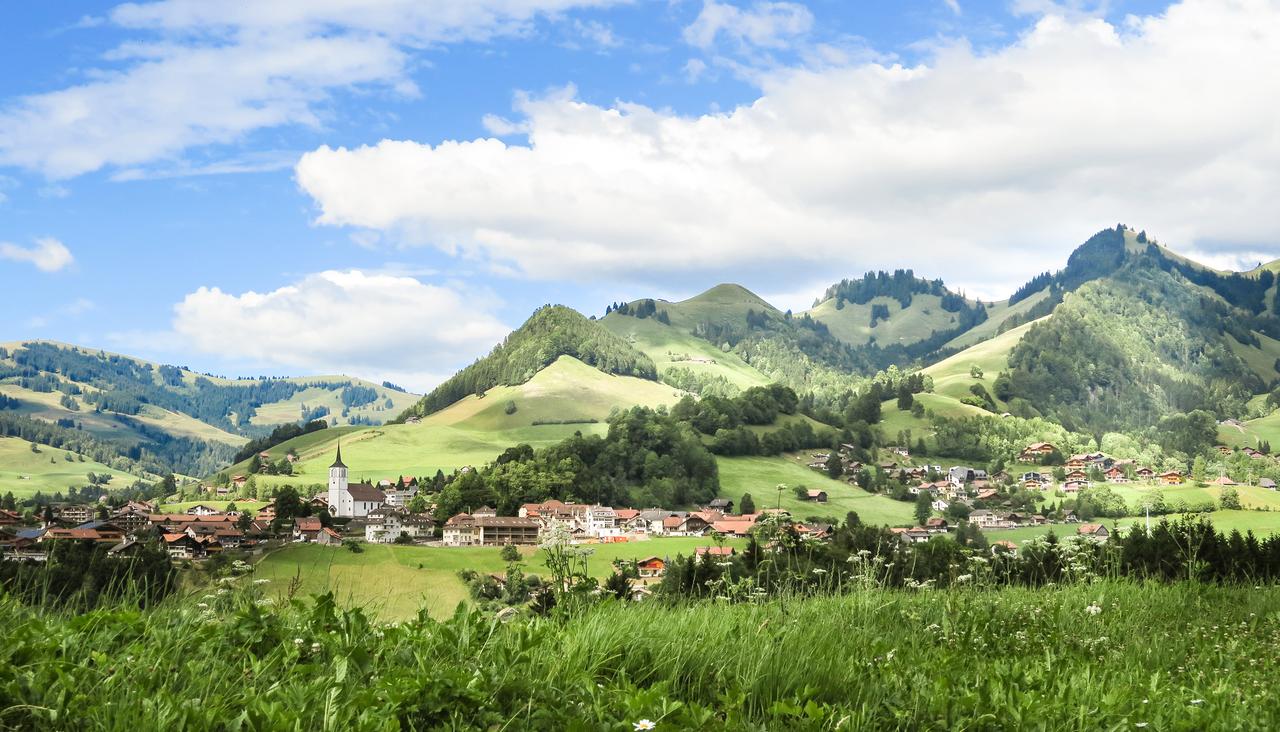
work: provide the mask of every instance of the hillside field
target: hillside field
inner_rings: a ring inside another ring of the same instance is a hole
[[[353,553],[343,548],[297,543],[272,552],[259,562],[254,577],[270,580],[271,594],[283,593],[296,575],[300,580],[303,595],[331,591],[344,606],[364,608],[384,620],[401,620],[413,617],[424,606],[434,618],[447,617],[460,603],[468,601],[467,587],[456,574],[466,569],[489,573],[501,573],[507,570],[497,547],[436,547],[366,544],[362,553]],[[692,554],[696,547],[716,544],[710,537],[676,537],[589,546],[588,571],[601,580],[613,572],[613,560],[642,559],[653,555],[665,558]],[[532,547],[521,547],[525,572],[548,576],[542,552]],[[746,542],[731,539],[724,544],[742,546]]]
[[[866,492],[856,486],[829,478],[824,474],[806,467],[808,460],[806,453],[801,456],[759,457],[717,457],[721,486],[720,497],[731,499],[737,504],[744,493],[750,493],[757,509],[782,507],[800,520],[810,516],[825,516],[843,521],[848,511],[856,511],[864,524],[897,526],[913,524],[913,504]],[[830,497],[826,504],[798,500],[793,491],[797,486],[826,491]],[[787,486],[781,491],[776,490],[779,485]]]
[[[403,475],[423,476],[488,463],[508,448],[523,442],[540,448],[579,433],[605,434],[608,416],[617,407],[672,405],[681,394],[670,386],[638,378],[606,374],[570,357],[562,357],[524,384],[491,388],[483,397],[472,395],[413,424],[395,424],[369,428],[324,429],[280,444],[268,452],[276,459],[293,447],[300,456],[293,476],[257,476],[258,486],[323,485],[340,441],[353,480],[391,478]],[[567,424],[532,424],[541,420],[571,421]],[[244,463],[234,466],[231,473],[244,472]],[[517,411],[507,415],[508,403],[514,403]]]
[[[30,442],[16,437],[0,437],[0,495],[11,491],[19,499],[31,496],[37,492],[47,493],[63,492],[72,487],[80,488],[88,485],[87,473],[112,474],[113,480],[108,484],[107,489],[123,488],[133,484],[139,478],[128,473],[116,470],[94,461],[81,462],[77,454],[43,445],[38,446],[40,453],[32,453]]]
[[[705,340],[651,318],[642,319],[620,314],[610,314],[599,322],[613,333],[625,339],[653,361],[660,374],[674,367],[687,369],[695,373],[722,377],[739,388],[766,385],[771,380],[732,352],[725,352]]]

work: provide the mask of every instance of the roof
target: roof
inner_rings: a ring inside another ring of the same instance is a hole
[[[323,527],[322,532],[334,538],[341,539],[341,535],[331,527]]]
[[[630,520],[639,516],[640,512],[635,509],[615,509],[615,514],[618,519],[623,520]]]
[[[736,552],[736,548],[728,546],[700,546],[695,548],[695,555],[699,556],[703,555],[720,556],[733,556]]]
[[[384,492],[372,485],[367,483],[358,483],[354,484],[350,484],[347,489],[353,500],[367,502],[385,502],[386,498]]]
[[[1077,534],[1094,534],[1101,530],[1105,532],[1105,528],[1102,524],[1092,523],[1086,523],[1080,525],[1077,529]]]
[[[295,519],[295,528],[300,531],[317,531],[321,530],[322,526],[320,519],[315,517],[303,517]]]
[[[335,462],[329,468],[346,468],[345,464],[342,462],[341,455],[340,442],[337,447],[337,450]]]

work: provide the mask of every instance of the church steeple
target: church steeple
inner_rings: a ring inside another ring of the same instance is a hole
[[[330,466],[330,468],[344,468],[348,467],[342,462],[341,453],[340,442],[337,448],[337,453],[335,463]]]

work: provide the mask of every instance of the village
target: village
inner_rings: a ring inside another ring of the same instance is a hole
[[[44,559],[51,542],[80,541],[109,545],[109,556],[128,556],[146,541],[159,541],[174,561],[199,561],[226,551],[260,552],[269,546],[295,542],[337,547],[355,544],[419,544],[443,547],[537,546],[554,536],[573,544],[632,542],[669,537],[747,538],[767,516],[808,539],[822,541],[831,533],[830,521],[800,520],[781,507],[736,511],[732,499],[720,498],[691,510],[619,508],[554,500],[522,505],[515,515],[501,516],[491,507],[477,506],[438,523],[429,501],[419,501],[419,480],[411,478],[352,483],[339,449],[329,470],[327,491],[301,500],[286,516],[278,516],[276,503],[245,502],[245,510],[199,503],[178,513],[164,512],[156,502],[134,500],[109,508],[105,494],[97,504],[56,504],[38,520],[26,520],[18,511],[0,510],[0,554],[7,559]],[[1027,444],[1018,461],[1029,469],[992,474],[969,466],[911,465],[909,450],[895,446],[884,451],[895,459],[881,461],[873,468],[905,488],[904,500],[928,499],[929,515],[917,525],[890,528],[906,543],[918,543],[954,531],[962,521],[997,538],[1000,530],[1071,523],[1071,533],[1105,541],[1111,531],[1101,523],[1083,520],[1074,509],[1060,507],[1052,512],[1002,508],[1009,494],[1030,491],[1067,497],[1096,485],[1180,486],[1188,479],[1181,471],[1160,471],[1098,452],[1053,459],[1058,449],[1048,442]],[[839,452],[809,454],[807,466],[817,472],[841,474],[853,486],[869,467],[848,458],[853,446],[844,445]],[[820,509],[828,500],[827,491],[801,489],[801,499]],[[229,486],[206,487],[209,494],[223,500],[246,476],[234,476]],[[1257,461],[1269,457],[1247,447],[1240,452]],[[1211,484],[1224,487],[1236,484],[1225,476],[1213,479]],[[1257,486],[1275,491],[1275,481],[1261,477]],[[1016,551],[1015,542],[998,541],[1006,549]],[[1061,464],[1041,467],[1047,461]]]

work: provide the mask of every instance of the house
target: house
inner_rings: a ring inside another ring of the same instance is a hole
[[[443,528],[443,543],[447,546],[500,546],[508,544],[521,545],[530,545],[537,544],[543,524],[536,518],[518,517],[477,516],[472,514],[462,513],[450,518]]]
[[[734,504],[733,500],[725,498],[716,498],[709,502],[705,508],[709,510],[719,511],[724,514],[729,514],[733,513]]]
[[[1184,476],[1178,471],[1168,471],[1159,475],[1159,479],[1162,484],[1169,485],[1178,485],[1184,483]]]
[[[293,534],[295,540],[306,541],[315,541],[323,527],[319,518],[315,517],[300,517],[295,520]]]
[[[931,502],[931,509],[936,512],[944,512],[949,508],[950,504],[946,499],[938,498]]]
[[[828,495],[826,491],[820,490],[808,490],[806,493],[806,500],[821,503],[826,503],[828,500]]]
[[[222,511],[204,504],[199,504],[189,508],[185,512],[186,514],[194,516],[206,516],[223,513]]]
[[[316,543],[327,546],[336,546],[341,545],[343,540],[341,534],[331,527],[323,527],[315,539]]]
[[[931,517],[925,523],[924,528],[932,533],[947,533],[948,529],[948,523],[945,519],[938,517]]]
[[[636,561],[636,568],[640,578],[645,579],[661,577],[665,572],[665,561],[657,556],[652,556]]]
[[[1089,465],[1089,461],[1085,455],[1072,455],[1065,463],[1066,470],[1083,470]]]
[[[687,514],[683,516],[671,516],[664,519],[662,523],[662,534],[672,536],[699,536],[704,534],[712,525],[703,518],[693,514]]]
[[[1071,509],[1062,511],[1063,521],[1066,523],[1078,523],[1079,519],[1075,511]]]
[[[67,504],[54,507],[54,515],[57,520],[69,524],[78,525],[93,519],[95,515],[94,508],[88,505],[76,504]]]
[[[1222,476],[1210,481],[1210,485],[1225,486],[1234,486],[1238,484],[1226,476]]]
[[[86,541],[104,544],[115,544],[123,541],[123,532],[117,529],[103,532],[93,528],[76,528],[67,529],[53,528],[47,530],[40,541]]]
[[[365,527],[365,538],[367,542],[388,544],[393,543],[402,535],[407,535],[410,539],[429,538],[434,532],[434,523],[429,516],[418,514],[412,514],[404,510],[390,507],[384,507],[370,512],[367,517],[368,522]]]
[[[1261,478],[1258,483],[1259,487],[1268,489],[1274,491],[1277,489],[1276,483],[1273,479],[1267,478]]]
[[[1077,535],[1082,536],[1087,536],[1104,541],[1108,539],[1109,533],[1106,527],[1102,524],[1090,523],[1086,523],[1080,525],[1077,529]]]
[[[715,522],[711,528],[718,533],[728,536],[735,537],[747,537],[754,528],[757,516],[744,517],[740,516]]]
[[[1088,480],[1088,475],[1083,469],[1075,469],[1066,473],[1065,478],[1066,481],[1075,482],[1083,482]]]
[[[910,458],[910,453],[908,447],[898,446],[890,446],[885,448],[892,453],[904,458]]]
[[[1036,462],[1041,458],[1057,451],[1057,448],[1053,444],[1045,442],[1037,442],[1029,445],[1020,452],[1019,459],[1025,462]]]
[[[1018,550],[1018,546],[1015,542],[1008,540],[1000,540],[992,543],[992,553],[997,554],[1001,552],[1005,552],[1011,554],[1016,554]]]
[[[1088,482],[1079,480],[1069,480],[1063,484],[1062,489],[1064,493],[1076,493],[1089,487]]]
[[[21,523],[22,519],[22,515],[15,511],[0,509],[0,526],[12,526]]]
[[[1118,466],[1111,466],[1104,474],[1108,482],[1120,484],[1130,482],[1124,470],[1123,470]]]
[[[205,557],[208,548],[187,533],[174,533],[172,534],[163,534],[162,538],[169,556],[174,559],[195,559]]]
[[[905,543],[923,543],[928,541],[931,537],[931,533],[927,530],[921,527],[915,527],[910,529],[900,528],[894,528],[889,530],[896,535]]]
[[[247,482],[246,476],[240,475],[235,475],[231,480],[232,485],[237,489],[246,487]]]
[[[1135,472],[1135,477],[1143,481],[1151,481],[1155,476],[1154,471],[1148,467],[1140,467]]]
[[[1218,445],[1214,447],[1221,455],[1228,456],[1232,454],[1233,450],[1231,447],[1223,445]]]
[[[992,511],[985,509],[979,509],[971,512],[968,519],[970,523],[981,528],[994,528],[998,526],[1000,522],[999,517]]]
[[[384,492],[371,484],[365,483],[349,484],[348,479],[348,469],[342,461],[339,445],[335,461],[330,467],[326,503],[331,514],[335,516],[357,518],[364,518],[372,511],[386,503],[386,497]]]

